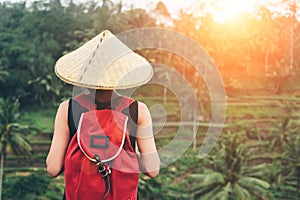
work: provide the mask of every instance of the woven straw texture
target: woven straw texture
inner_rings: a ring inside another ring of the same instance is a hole
[[[89,41],[79,48],[69,53],[58,59],[55,66],[55,73],[60,79],[70,84],[87,88],[111,90],[116,89],[125,89],[139,86],[148,82],[151,78],[153,74],[153,69],[149,62],[144,58],[134,52],[130,49],[115,36],[107,30],[101,33]]]

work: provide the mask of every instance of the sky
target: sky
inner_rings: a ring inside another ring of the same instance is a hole
[[[172,16],[172,17],[176,17],[180,9],[186,9],[191,7],[194,2],[195,4],[195,0],[111,0],[116,3],[117,3],[121,1],[126,9],[127,6],[128,10],[131,6],[132,5],[136,8],[142,8],[146,10],[150,10],[155,8],[156,4],[160,1],[164,3]],[[36,0],[0,0],[0,3],[7,2],[13,2],[11,3],[18,2],[22,2],[26,1],[27,2],[32,2]],[[85,2],[88,0],[73,0],[73,2],[78,3],[76,2],[81,3]],[[101,2],[101,0],[97,0],[100,2]],[[62,0],[65,1],[69,1],[67,0]]]
[[[257,4],[269,4],[270,2],[273,4],[281,0],[214,0],[213,2],[219,7],[219,11],[214,11],[214,18],[218,21],[224,21],[234,17],[241,12],[251,12]],[[196,9],[198,0],[111,0],[117,3],[122,1],[123,5],[129,9],[131,4],[132,5],[137,8],[143,8],[147,10],[153,10],[158,2],[161,1],[165,4],[171,15],[174,17],[178,16],[178,12],[180,9],[192,11],[190,10]],[[25,0],[0,0],[0,2],[22,2]],[[72,0],[75,2],[83,3],[87,0]],[[276,9],[282,10],[285,9],[281,6]],[[27,0],[28,3],[35,0]],[[300,12],[298,12],[298,16],[300,19]],[[300,0],[296,0],[300,4]],[[69,0],[64,0],[67,1]],[[300,11],[300,6],[299,9]]]
[[[162,1],[166,6],[172,16],[172,17],[176,17],[179,10],[182,9],[189,9],[193,8],[193,4],[194,4],[198,1],[196,0],[122,0],[123,5],[124,3],[125,5],[125,9],[127,5],[129,9],[131,4],[135,7],[139,8],[143,8],[147,10],[150,9],[154,9],[156,5],[159,1]],[[0,0],[0,2],[22,2],[25,0]],[[76,3],[77,2],[82,3],[86,1],[87,0],[72,0]],[[243,2],[243,3],[246,1],[235,0],[232,1],[239,2]],[[120,2],[121,0],[111,0],[114,2]],[[27,0],[25,1],[30,2],[35,1],[33,0]],[[252,1],[254,0],[247,0],[246,2]],[[238,3],[239,6],[242,3]],[[231,1],[233,0],[228,0]]]
[[[155,7],[156,4],[160,1],[162,1],[167,6],[170,11],[175,12],[181,8],[185,8],[191,5],[196,0],[122,0],[123,4],[130,5],[134,5],[134,7],[142,8],[146,9]],[[22,2],[25,0],[0,0],[0,2]],[[84,0],[73,0],[74,3],[79,2],[81,3],[86,1]],[[120,0],[113,0],[113,2],[120,2]],[[35,0],[26,0],[29,2]]]

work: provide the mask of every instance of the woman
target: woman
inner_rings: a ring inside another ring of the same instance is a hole
[[[92,194],[88,196],[81,194],[73,195],[75,190],[80,190],[80,179],[76,179],[73,183],[66,177],[75,166],[70,167],[68,159],[81,148],[77,131],[83,126],[81,126],[83,114],[92,110],[102,110],[116,108],[123,102],[123,107],[118,110],[128,118],[128,124],[126,124],[128,132],[126,137],[130,145],[125,148],[123,145],[121,155],[130,155],[132,150],[138,159],[139,167],[140,171],[152,178],[158,176],[160,161],[157,152],[152,130],[152,123],[149,111],[145,104],[120,95],[116,91],[116,89],[126,89],[140,86],[148,82],[151,78],[153,73],[151,65],[143,58],[137,54],[133,52],[124,44],[108,31],[104,31],[76,50],[60,58],[55,65],[55,71],[58,77],[64,81],[75,86],[86,88],[88,92],[85,94],[77,95],[70,100],[65,101],[61,103],[57,111],[54,127],[54,133],[49,153],[46,160],[47,170],[50,175],[55,177],[61,174],[65,169],[66,191],[66,199],[90,199]],[[112,188],[107,189],[106,194],[102,195],[102,199],[136,199],[136,194],[129,197],[125,197],[127,194],[120,197],[121,192],[113,191],[117,186],[113,185]],[[104,164],[103,171],[110,173],[109,167],[119,168],[112,164],[116,161],[112,161]],[[108,185],[114,183],[123,181],[113,181],[113,174],[116,174],[123,170],[121,166],[120,169],[114,169],[119,172],[111,172],[111,176],[107,180],[112,180]],[[118,184],[121,190],[127,184]],[[80,145],[73,148],[73,142]],[[135,152],[135,144],[137,144],[138,152]],[[99,196],[94,195],[94,199],[99,199]],[[100,165],[101,161],[97,163],[98,170]],[[68,183],[73,186],[68,189]],[[132,170],[131,174],[138,173]],[[103,183],[107,181],[98,179]],[[82,165],[77,169],[82,170]],[[86,104],[93,105],[90,108]],[[73,173],[72,177],[77,176]],[[124,150],[128,153],[122,153]]]

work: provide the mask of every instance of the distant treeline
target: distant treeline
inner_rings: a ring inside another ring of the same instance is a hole
[[[164,27],[181,32],[199,42],[214,60],[221,73],[228,92],[245,91],[261,88],[265,89],[269,92],[279,93],[284,91],[289,80],[296,80],[300,66],[300,39],[299,35],[300,25],[296,18],[295,12],[288,15],[277,15],[265,7],[261,7],[256,14],[245,14],[237,19],[223,23],[218,23],[213,20],[212,16],[208,13],[200,17],[181,10],[179,18],[173,19],[161,1],[152,11],[134,8],[125,10],[122,2],[116,3],[106,0],[100,5],[94,1],[82,4],[75,4],[71,0],[67,5],[59,0],[50,0],[49,2],[37,1],[28,6],[24,3],[0,3],[0,96],[8,98],[19,98],[22,105],[32,103],[43,105],[51,105],[65,96],[70,94],[71,90],[59,80],[55,76],[53,69],[56,60],[64,54],[75,49],[103,30],[108,29],[113,33],[117,33],[134,28],[145,27]],[[198,82],[192,77],[198,75],[193,73],[193,67],[177,55],[157,50],[140,51],[147,59],[155,58],[155,62],[165,64],[173,67],[183,74],[192,74],[188,78],[197,89]],[[206,11],[204,7],[199,8],[199,13]]]

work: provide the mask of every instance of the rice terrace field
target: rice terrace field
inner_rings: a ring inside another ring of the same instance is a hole
[[[287,163],[283,160],[283,156],[292,153],[293,159],[298,159],[298,155],[288,151],[297,151],[296,146],[300,139],[289,141],[290,137],[296,136],[299,130],[299,120],[300,98],[296,96],[247,96],[228,98],[226,122],[222,132],[221,139],[215,148],[221,148],[216,150],[217,152],[222,151],[222,155],[213,155],[213,151],[206,159],[200,159],[198,156],[201,145],[208,127],[208,121],[201,121],[198,126],[194,143],[182,156],[181,158],[167,167],[162,169],[161,175],[156,179],[152,180],[142,176],[140,185],[141,189],[140,192],[150,196],[154,194],[158,196],[163,195],[162,200],[167,193],[169,199],[190,199],[191,195],[197,195],[199,190],[193,189],[199,187],[205,187],[200,184],[208,184],[205,175],[210,176],[209,171],[214,170],[205,163],[217,158],[219,163],[215,163],[227,168],[228,172],[237,173],[236,176],[247,175],[254,177],[270,185],[266,191],[275,194],[276,199],[288,199],[287,196],[290,195],[289,199],[293,199],[296,191],[296,186],[299,179],[291,174],[284,174],[280,171],[287,166],[291,167],[297,163],[293,160]],[[28,124],[37,127],[42,131],[29,136],[33,152],[32,157],[21,159],[14,155],[7,155],[5,162],[5,171],[8,180],[14,182],[16,177],[30,177],[40,173],[40,178],[44,176],[44,183],[50,189],[42,195],[41,199],[60,199],[63,191],[63,175],[56,179],[49,179],[45,173],[45,158],[50,146],[53,127],[53,121],[56,109],[47,109],[46,111],[39,108],[25,109],[21,111],[24,115],[20,123]],[[155,138],[157,143],[158,149],[169,143],[175,136],[180,125],[180,111],[178,103],[172,94],[167,100],[167,104],[163,104],[163,96],[159,97],[151,98],[144,97],[136,98],[146,103],[150,107],[154,104],[159,104],[164,105],[167,115],[167,119],[163,128],[156,134]],[[220,142],[229,142],[233,149],[227,149],[231,146],[222,146]],[[291,141],[292,149],[286,148]],[[281,176],[282,182],[278,182],[278,176]],[[216,166],[216,173],[220,169]],[[191,124],[190,131],[193,131]],[[24,190],[27,190],[24,183]],[[153,118],[155,128],[155,118]]]

